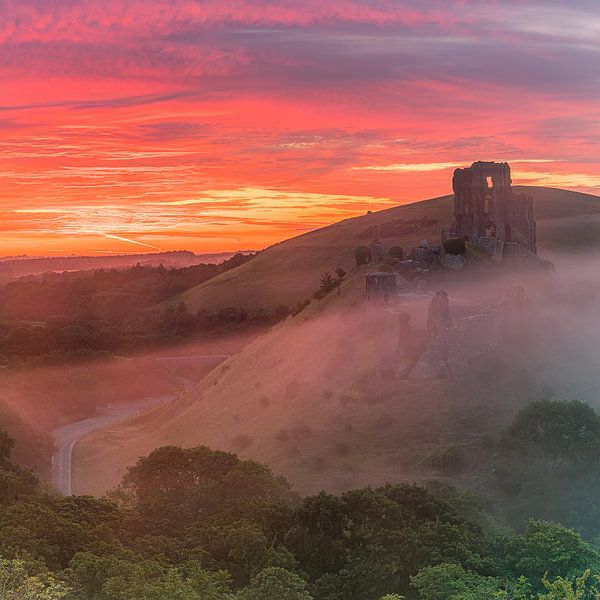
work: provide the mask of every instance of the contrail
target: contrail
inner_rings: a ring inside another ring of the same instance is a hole
[[[143,246],[157,250],[161,251],[161,248],[153,245],[141,242],[112,234],[104,234],[104,237],[118,240],[127,242],[138,245]]]

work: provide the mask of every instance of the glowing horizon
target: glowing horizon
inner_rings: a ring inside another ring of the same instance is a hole
[[[506,2],[379,0],[335,0],[330,3],[281,1],[151,0],[67,0],[51,4],[42,0],[0,0],[0,149],[0,255],[57,255],[190,249],[199,252],[258,249],[297,234],[364,212],[450,193],[451,170],[478,160],[510,161],[515,184],[544,185],[600,194],[600,66],[600,22],[593,2]]]

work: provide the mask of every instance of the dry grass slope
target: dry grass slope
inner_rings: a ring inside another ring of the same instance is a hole
[[[275,307],[282,304],[292,307],[310,297],[318,285],[319,274],[326,270],[333,270],[339,266],[348,271],[354,265],[353,251],[357,245],[369,244],[371,239],[360,236],[375,226],[402,220],[407,224],[405,231],[399,235],[384,236],[384,241],[388,247],[399,245],[409,249],[423,238],[438,242],[442,228],[448,229],[453,219],[452,195],[439,198],[408,204],[350,219],[285,241],[271,247],[250,263],[189,290],[181,297],[191,309],[206,308],[211,310],[229,306],[244,306],[250,310]],[[591,245],[600,246],[600,199],[596,196],[558,189],[516,186],[517,191],[523,191],[534,196],[540,248],[551,250],[570,248],[577,249]],[[423,227],[417,223],[425,217],[435,222]]]
[[[325,488],[333,490],[435,474],[427,465],[427,457],[442,446],[466,447],[501,428],[520,406],[538,396],[541,390],[524,357],[518,372],[513,367],[518,348],[498,355],[480,362],[468,378],[434,381],[402,381],[389,376],[385,362],[394,359],[395,337],[393,322],[366,319],[359,306],[364,284],[363,271],[354,271],[337,292],[311,305],[297,317],[288,319],[212,372],[202,383],[168,407],[160,408],[129,422],[89,436],[76,448],[76,487],[78,492],[101,493],[118,482],[126,467],[157,446],[168,444],[187,446],[204,444],[263,461],[294,482],[303,493]],[[411,231],[406,236],[384,238],[387,245],[409,246],[422,238],[436,239],[440,229],[451,221],[451,202],[448,196],[356,218],[283,242],[242,267],[191,291],[184,299],[191,304],[207,306],[238,305],[260,307],[294,303],[309,297],[317,286],[320,272],[339,266],[351,271],[355,246],[369,241],[358,238],[370,227],[402,219],[406,224],[426,217],[437,222]],[[541,249],[578,248],[581,231],[600,239],[600,198],[559,190],[526,188],[535,197]],[[418,303],[409,309],[416,315],[424,313]]]

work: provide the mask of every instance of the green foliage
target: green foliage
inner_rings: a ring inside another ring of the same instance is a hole
[[[600,416],[587,404],[577,401],[552,401],[546,400],[532,403],[518,414],[506,433],[507,443],[516,445],[521,449],[546,457],[557,463],[579,464],[592,462],[597,464],[600,459]]]
[[[580,402],[540,401],[531,404],[520,412],[506,431],[490,469],[493,477],[494,492],[504,513],[511,523],[518,526],[529,518],[555,521],[576,528],[588,537],[600,535],[600,507],[595,499],[600,495],[600,416],[589,406]]]
[[[72,600],[232,600],[229,576],[223,572],[211,573],[202,569],[197,563],[189,562],[178,568],[168,567],[155,561],[145,560],[135,560],[114,556],[102,557],[87,553],[75,555],[67,573],[74,591]]]
[[[543,583],[546,592],[539,595],[537,600],[600,600],[600,591],[592,582],[590,570],[586,570],[581,576],[570,579],[559,576],[551,582],[546,575],[544,576]],[[598,576],[593,579],[598,580]]]
[[[268,468],[264,465],[249,461],[242,461],[235,455],[201,446],[189,449],[166,446],[156,450],[146,457],[140,459],[136,465],[129,468],[123,480],[123,486],[135,495],[140,507],[154,511],[175,511],[179,520],[186,511],[192,519],[200,513],[205,515],[220,509],[224,500],[231,501],[237,499],[249,500],[270,496],[289,497],[289,490],[284,481],[275,479]]]
[[[306,582],[301,577],[282,568],[275,567],[271,567],[263,570],[254,578],[249,586],[239,592],[236,597],[239,600],[314,600],[308,591]]]
[[[0,429],[0,506],[14,503],[20,499],[32,494],[39,489],[39,482],[37,477],[32,471],[20,467],[11,463],[9,459],[14,445],[14,440],[5,432]]]
[[[115,532],[119,525],[120,517],[117,507],[111,503],[104,500],[87,497],[61,497],[42,494],[36,494],[10,506],[0,512],[0,554],[6,556],[16,556],[25,552],[37,558],[42,558],[51,569],[60,569],[66,567],[74,553],[86,550],[105,551],[117,544]]]
[[[69,273],[48,273],[41,276],[18,280],[0,288],[0,314],[6,317],[0,328],[0,347],[9,365],[13,367],[71,362],[134,352],[179,342],[188,338],[213,335],[223,332],[267,328],[291,313],[287,307],[280,306],[269,312],[263,311],[249,313],[242,308],[225,307],[215,311],[200,310],[192,313],[184,303],[163,308],[162,303],[191,288],[251,260],[255,256],[238,254],[219,265],[201,264],[179,269],[171,269],[137,266],[121,270],[104,270]]]
[[[406,590],[410,576],[429,564],[450,560],[470,566],[486,563],[487,546],[485,536],[479,526],[462,518],[452,507],[416,486],[397,485],[380,488],[350,491],[339,497],[323,494],[305,499],[296,514],[296,526],[288,535],[288,544],[304,569],[316,579],[326,574],[340,574],[336,576],[329,575],[318,582],[319,589],[326,590],[327,597],[346,600],[369,599],[392,590]]]
[[[505,567],[516,576],[524,576],[532,582],[540,582],[545,577],[575,577],[589,568],[594,573],[600,574],[600,552],[583,540],[577,532],[557,524],[539,521],[530,521],[526,530],[523,535],[510,537],[500,542],[498,554],[504,558]]]
[[[335,271],[339,276],[334,278],[330,272],[324,272],[321,276],[319,289],[313,294],[313,299],[322,299],[332,291],[340,286],[346,274],[346,272],[339,268]]]
[[[439,565],[423,568],[415,576],[411,577],[411,584],[419,593],[421,600],[477,600],[487,598],[492,599],[497,597],[497,593],[501,591],[501,584],[498,579],[491,577],[485,577],[464,569],[460,565],[444,563]]]
[[[505,532],[501,536],[482,510],[483,502],[442,482],[428,484],[428,488],[403,484],[354,490],[338,495],[322,493],[301,500],[264,465],[201,446],[189,449],[161,447],[132,466],[110,500],[87,497],[62,497],[44,492],[37,484],[29,490],[8,495],[0,505],[0,580],[12,594],[0,598],[40,600],[288,600],[400,600],[404,597],[427,600],[599,600],[600,551],[573,530],[547,521],[531,521],[523,533]],[[10,440],[0,435],[0,447],[10,450]],[[6,457],[0,467],[11,473],[12,466]]]
[[[274,477],[266,466],[250,461],[242,461],[235,455],[202,447],[187,449],[164,447],[156,450],[129,469],[124,479],[121,493],[130,498],[137,515],[130,525],[134,534],[144,539],[150,536],[175,540],[189,549],[181,553],[189,556],[190,552],[202,558],[212,556],[213,565],[228,570],[238,585],[247,583],[251,575],[268,566],[295,567],[296,561],[283,544],[283,528],[290,525],[295,499],[285,481]],[[172,548],[166,548],[169,555],[176,556],[177,552]]]
[[[31,575],[25,562],[21,560],[12,560],[0,559],[0,599],[5,600],[60,600],[66,598],[70,590],[50,573],[44,571]]]

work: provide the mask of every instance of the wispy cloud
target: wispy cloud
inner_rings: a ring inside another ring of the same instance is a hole
[[[359,166],[353,167],[353,170],[379,171],[386,172],[423,172],[453,169],[464,166],[469,166],[466,164],[457,164],[457,162],[447,162],[443,163],[397,163],[388,165],[374,166]],[[511,159],[512,163],[552,163],[556,161],[551,159]],[[502,161],[506,159],[488,159],[494,161]]]
[[[451,170],[478,160],[508,160],[519,182],[599,192],[600,129],[598,60],[600,24],[595,0],[558,1],[428,0],[307,0],[300,2],[233,0],[101,0],[50,2],[43,0],[0,0],[0,230],[0,253],[52,247],[56,252],[118,249],[135,242],[163,248],[226,249],[237,243],[256,248],[303,231],[366,211],[449,192]]]
[[[395,163],[395,164],[376,166],[353,167],[353,170],[401,172],[423,172],[441,170],[456,168],[456,163]]]

